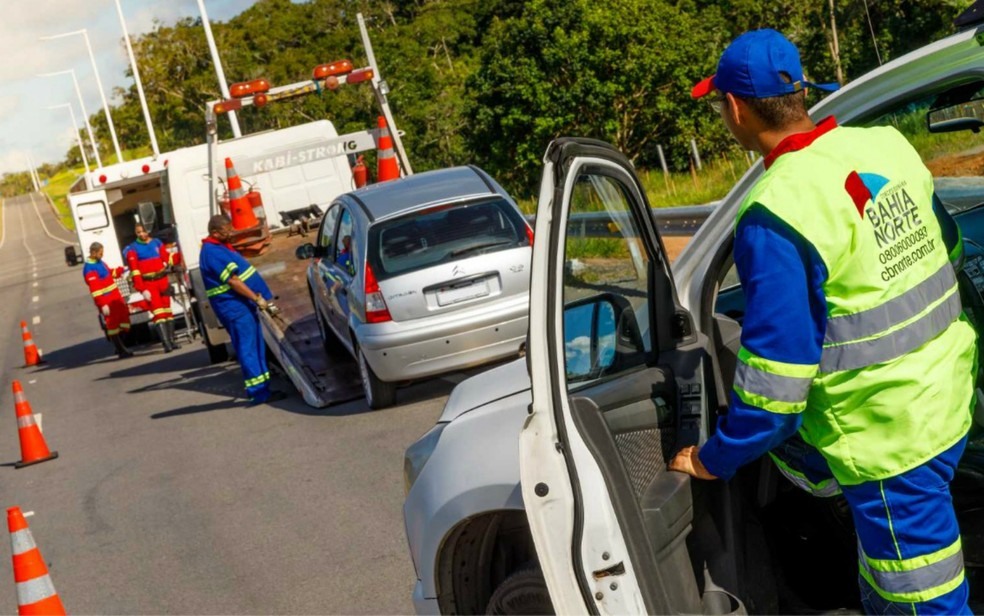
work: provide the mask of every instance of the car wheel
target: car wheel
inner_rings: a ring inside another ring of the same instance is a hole
[[[356,351],[362,385],[367,403],[370,409],[382,409],[393,405],[395,401],[396,391],[396,384],[385,382],[379,379],[372,370],[367,361],[360,347],[356,346]]]
[[[309,283],[308,288],[317,324],[324,349],[331,354],[338,351],[340,346],[337,342],[337,338],[328,326],[322,313],[315,299],[313,290]]]
[[[543,575],[539,565],[532,564],[523,567],[508,576],[494,591],[486,608],[486,614],[495,615],[524,615],[551,614],[555,613]]]

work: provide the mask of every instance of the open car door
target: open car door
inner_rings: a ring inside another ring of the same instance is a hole
[[[644,193],[628,159],[606,144],[593,140],[564,138],[552,142],[547,151],[536,220],[530,303],[530,335],[528,356],[533,402],[520,439],[522,492],[539,560],[557,613],[702,613],[703,607],[686,541],[694,517],[689,476],[667,470],[667,461],[680,447],[698,443],[703,409],[704,338],[695,332],[690,315],[678,304],[668,263]]]

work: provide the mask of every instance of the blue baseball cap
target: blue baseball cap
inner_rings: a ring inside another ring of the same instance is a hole
[[[773,28],[748,31],[735,39],[722,54],[715,74],[697,83],[691,91],[692,98],[697,99],[707,95],[716,90],[744,98],[763,98],[779,96],[799,91],[806,87],[812,87],[829,92],[839,89],[838,83],[815,84],[805,81],[799,53],[795,45]]]

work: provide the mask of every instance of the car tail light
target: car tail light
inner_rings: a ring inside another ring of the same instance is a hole
[[[527,224],[526,227],[526,234],[529,244],[532,248],[534,241],[534,233],[532,227]]]
[[[368,262],[365,268],[365,295],[366,317],[367,323],[379,323],[393,320],[391,316],[380,289],[374,274]]]

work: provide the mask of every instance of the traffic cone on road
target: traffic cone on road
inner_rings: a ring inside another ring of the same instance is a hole
[[[66,611],[55,589],[44,560],[35,543],[25,518],[18,506],[7,508],[8,530],[10,534],[14,577],[18,601],[18,613],[22,616],[65,615]]]
[[[20,381],[14,380],[12,385],[21,451],[21,461],[14,464],[15,469],[53,459],[58,457],[58,451],[50,452],[39,427],[36,422],[32,409],[24,394]]]
[[[378,121],[379,135],[377,161],[377,183],[400,178],[400,172],[394,151],[392,138],[389,132],[385,117],[379,116]]]
[[[227,184],[232,224],[235,229],[245,229],[258,226],[259,222],[253,211],[253,207],[246,195],[239,177],[230,158],[226,158],[225,163],[227,178]]]
[[[21,321],[20,324],[22,331],[22,337],[24,350],[25,362],[26,367],[36,366],[42,362],[40,354],[29,331],[26,321]]]

